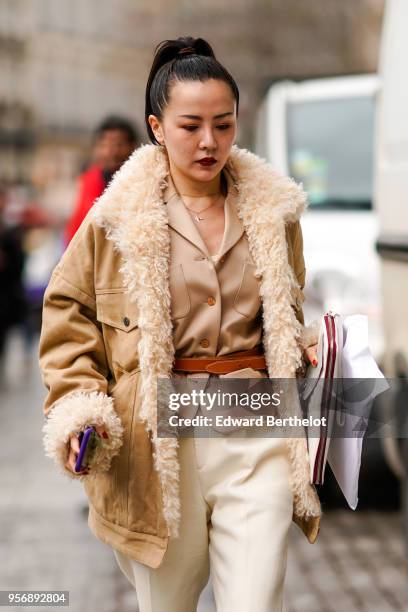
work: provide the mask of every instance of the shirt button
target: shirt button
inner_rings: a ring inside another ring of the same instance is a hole
[[[123,319],[123,323],[127,328],[130,324],[130,321],[128,317],[124,317]]]
[[[199,343],[202,348],[208,348],[210,343],[208,339],[205,338],[201,340],[200,343]]]
[[[213,297],[211,296],[207,298],[207,302],[209,306],[214,306],[216,302],[216,299]]]
[[[225,257],[221,257],[219,261],[219,263],[224,263],[225,261]]]

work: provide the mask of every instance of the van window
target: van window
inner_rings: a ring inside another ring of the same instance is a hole
[[[322,101],[292,102],[288,104],[287,115],[288,158],[290,174],[298,181],[302,181],[304,189],[308,192],[311,209],[370,209],[372,205],[373,163],[374,97],[365,96],[357,98],[340,98]]]

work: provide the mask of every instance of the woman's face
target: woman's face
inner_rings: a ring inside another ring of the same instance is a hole
[[[153,115],[149,115],[149,123],[158,142],[165,145],[171,166],[188,179],[201,182],[211,181],[218,175],[225,164],[235,140],[237,127],[236,116],[236,103],[231,90],[227,83],[213,78],[203,82],[197,81],[175,81],[170,90],[169,102],[164,111],[161,122]],[[207,157],[207,162],[199,162]]]

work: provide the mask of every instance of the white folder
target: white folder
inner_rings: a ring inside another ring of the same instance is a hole
[[[328,462],[350,508],[356,509],[358,502],[358,482],[360,469],[363,438],[365,431],[362,431],[361,423],[368,421],[373,401],[378,394],[390,387],[378,367],[370,351],[368,340],[368,322],[366,316],[357,314],[344,317],[335,313],[328,313],[322,318],[318,346],[318,365],[315,369],[310,365],[307,371],[307,380],[302,395],[308,402],[309,415],[322,416],[327,408],[327,403],[323,402],[322,396],[324,387],[323,383],[329,369],[328,356],[333,347],[327,334],[327,315],[335,319],[336,331],[334,339],[337,349],[331,372],[336,381],[335,392],[330,399],[328,428],[322,426],[319,433],[314,427],[308,431],[308,445],[310,464],[310,481],[316,483],[323,484],[325,467]],[[352,409],[347,410],[347,385],[352,392],[349,379],[381,379],[381,383],[373,386],[372,392],[364,397],[359,404],[353,403]],[[334,419],[341,419],[345,437],[330,436]],[[342,408],[336,413],[336,395],[342,393]]]

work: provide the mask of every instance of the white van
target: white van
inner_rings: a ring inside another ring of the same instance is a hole
[[[389,417],[393,417],[395,438],[389,437],[384,440],[387,458],[394,471],[401,479],[406,535],[406,544],[408,552],[408,37],[408,2],[404,0],[388,0],[386,4],[380,58],[380,70],[383,86],[378,103],[376,141],[375,205],[379,218],[379,233],[377,248],[381,258],[381,280],[385,346],[384,355],[384,371],[387,376],[395,378],[395,392],[391,405],[383,406]]]
[[[257,153],[271,162],[278,171],[291,176],[302,183],[309,196],[309,209],[302,218],[304,249],[307,271],[305,317],[307,321],[321,316],[324,311],[334,310],[344,314],[360,313],[368,316],[371,348],[378,361],[381,361],[382,345],[379,275],[379,258],[374,246],[378,233],[378,220],[373,208],[374,131],[376,99],[379,88],[378,75],[357,75],[306,80],[300,82],[284,81],[271,85],[258,115],[255,149]]]
[[[375,205],[379,218],[379,234],[377,246],[381,259],[381,275],[384,316],[384,328],[386,339],[385,356],[385,366],[389,376],[403,375],[408,379],[408,41],[407,37],[408,25],[408,2],[404,0],[391,0],[386,5],[380,60],[380,69],[384,85],[378,103],[376,149],[376,188]]]

